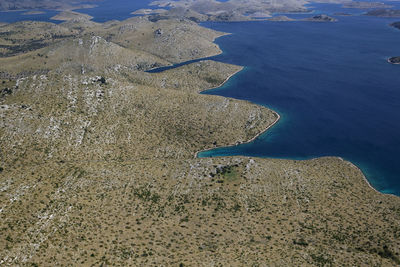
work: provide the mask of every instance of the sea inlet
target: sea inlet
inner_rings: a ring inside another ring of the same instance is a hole
[[[204,92],[205,93],[247,100],[273,109],[281,115],[281,120],[272,128],[252,142],[231,147],[220,148],[200,153],[199,157],[231,156],[236,155],[293,159],[299,160],[325,156],[339,156],[356,164],[363,172],[371,184],[380,192],[400,195],[400,65],[388,64],[387,59],[391,56],[400,54],[400,31],[388,25],[395,19],[378,18],[357,15],[353,16],[337,16],[338,22],[330,23],[317,23],[301,21],[293,22],[251,22],[229,23],[205,23],[206,27],[233,34],[216,40],[225,53],[215,58],[220,61],[245,66],[244,70],[232,78],[222,87]],[[326,5],[318,6],[327,9]],[[296,17],[308,16],[304,14]]]

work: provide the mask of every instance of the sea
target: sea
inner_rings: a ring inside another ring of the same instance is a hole
[[[244,70],[233,77],[221,87],[203,93],[245,100],[273,109],[280,114],[281,118],[277,124],[250,143],[200,152],[199,157],[233,156],[237,155],[257,157],[303,160],[327,156],[337,156],[352,162],[360,168],[372,186],[381,192],[400,196],[400,65],[388,64],[387,59],[392,56],[400,56],[400,31],[390,26],[391,22],[400,21],[400,18],[381,18],[365,16],[366,10],[346,9],[337,4],[310,4],[310,13],[284,14],[291,18],[302,19],[318,14],[326,14],[336,18],[338,22],[309,22],[305,21],[283,22],[208,22],[201,25],[220,31],[233,33],[215,40],[224,53],[211,58],[219,61],[244,66]],[[149,1],[117,0],[107,0],[97,3],[98,8],[78,10],[94,17],[93,21],[122,20],[128,18],[131,12],[140,8],[148,8]],[[0,21],[13,22],[23,20],[34,20],[51,21],[53,10],[41,15],[22,15],[23,12],[0,12]],[[387,2],[400,8],[400,2]],[[344,12],[351,16],[337,15]]]

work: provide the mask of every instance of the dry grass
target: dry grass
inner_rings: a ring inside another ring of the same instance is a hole
[[[385,196],[375,192],[366,185],[360,172],[349,163],[333,158],[328,158],[302,162],[291,161],[239,158],[168,160],[141,160],[113,162],[42,164],[6,171],[2,186],[2,211],[1,215],[2,257],[6,257],[10,263],[35,263],[41,266],[51,262],[55,265],[74,265],[97,266],[101,264],[109,264],[119,266],[136,265],[178,265],[182,263],[189,266],[232,265],[290,266],[307,265],[341,265],[391,266],[398,262],[400,228],[396,226],[399,220],[399,202],[397,197]]]
[[[77,21],[49,27],[55,31],[75,34],[56,41],[44,39],[42,49],[1,59],[0,102],[0,265],[11,266],[103,266],[107,265],[124,266],[170,265],[207,266],[394,266],[399,264],[400,198],[377,193],[367,185],[362,174],[354,165],[337,158],[325,158],[306,161],[236,158],[192,159],[196,151],[213,146],[226,145],[248,140],[275,121],[277,115],[268,109],[242,101],[198,94],[202,90],[220,85],[241,67],[210,61],[202,61],[164,72],[151,74],[142,71],[156,65],[163,65],[217,53],[219,49],[212,41],[220,34],[191,23],[172,20],[154,23],[143,18],[120,22],[111,22],[103,25]],[[48,24],[21,23],[2,27],[16,32],[7,37],[16,40],[14,45],[23,47],[28,41],[22,36],[33,29],[32,35],[42,35]],[[154,34],[160,28],[162,37]]]

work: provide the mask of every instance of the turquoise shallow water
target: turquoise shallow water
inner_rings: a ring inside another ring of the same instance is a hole
[[[235,76],[222,87],[206,92],[208,94],[215,94],[247,100],[272,108],[281,115],[281,119],[274,127],[251,143],[232,147],[221,148],[200,153],[199,157],[240,155],[294,159],[306,159],[323,156],[339,156],[351,161],[360,167],[372,185],[382,192],[400,195],[400,65],[396,66],[386,63],[387,57],[400,55],[400,31],[387,25],[396,20],[361,16],[335,16],[340,20],[335,23],[283,22],[204,23],[204,26],[233,34],[216,40],[225,53],[211,59],[245,66],[244,70]],[[79,10],[93,16],[95,21],[120,20],[130,17],[130,12],[147,6],[151,1],[107,0],[98,3],[99,7],[93,9]],[[21,16],[21,11],[10,13],[0,13],[0,21],[11,22],[28,19],[49,21],[53,13],[43,15]],[[313,4],[316,13],[333,14],[337,12],[360,14],[361,10],[343,9],[338,5],[327,5]],[[288,15],[295,18],[308,17],[312,14]],[[389,2],[399,7],[400,3]]]
[[[400,195],[400,122],[400,66],[391,65],[386,61],[389,56],[400,55],[400,31],[387,25],[394,20],[362,16],[338,17],[339,23],[284,22],[206,23],[209,28],[234,33],[217,41],[225,53],[215,58],[221,61],[246,66],[245,70],[237,75],[222,87],[204,93],[219,95],[247,100],[269,107],[280,113],[282,118],[277,125],[251,143],[217,149],[200,153],[199,157],[238,155],[292,159],[306,159],[323,156],[339,156],[351,161],[360,167],[372,185],[382,192]],[[336,6],[317,6],[325,12],[340,9]]]

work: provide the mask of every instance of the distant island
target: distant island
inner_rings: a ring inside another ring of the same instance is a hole
[[[347,8],[362,9],[383,8],[389,8],[394,7],[386,4],[382,2],[372,2],[356,1],[352,1],[354,2],[350,2],[343,4],[343,8]]]
[[[161,14],[166,12],[169,10],[163,9],[141,9],[137,10],[133,12],[130,13],[133,15],[148,15]]]
[[[33,11],[28,11],[21,14],[24,15],[39,15],[44,14],[47,12],[35,10],[31,10]]]
[[[398,57],[392,57],[388,59],[388,62],[392,64],[400,64],[400,56],[396,56]]]
[[[338,13],[334,13],[333,15],[338,16],[352,16],[352,14],[343,12],[336,12]]]
[[[238,0],[233,0],[225,2],[221,2],[213,0],[197,0],[197,1],[181,0],[175,1],[163,0],[155,1],[150,4],[161,8],[169,6],[170,10],[161,14],[157,14],[151,17],[152,21],[156,21],[164,19],[177,18],[177,17],[189,19],[196,22],[207,21],[241,21],[264,20],[270,17],[275,13],[289,13],[308,12],[308,9],[304,6],[304,2],[300,1],[282,0],[278,2],[272,1],[248,0],[236,1]],[[282,20],[287,21],[287,19]]]
[[[335,22],[338,20],[336,19],[324,14],[320,14],[322,15],[317,15],[310,18],[308,18],[304,19],[304,21],[321,22]]]
[[[91,8],[96,6],[88,3],[89,2],[97,2],[102,0],[88,0],[84,1],[66,0],[50,0],[44,1],[22,0],[0,0],[0,11],[9,11],[24,10],[41,9],[58,10],[62,11],[63,10],[70,10],[84,8]],[[32,12],[37,12],[36,10]],[[36,14],[38,13],[33,13]]]
[[[297,21],[294,19],[290,18],[286,16],[277,16],[267,19],[269,21],[275,21],[279,22],[288,21]]]
[[[398,9],[378,9],[376,10],[372,10],[366,13],[365,15],[369,16],[384,17],[400,17],[400,10]]]
[[[93,17],[86,14],[81,13],[72,11],[64,11],[56,15],[51,18],[53,20],[66,21],[70,21],[87,20],[91,20]]]
[[[400,30],[400,21],[396,22],[395,22],[389,25]]]

